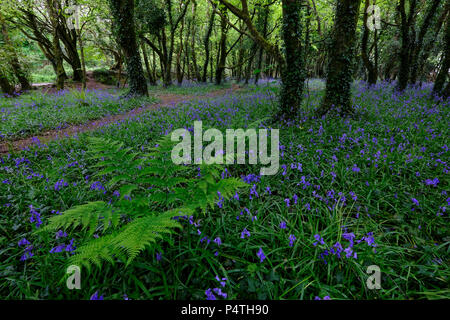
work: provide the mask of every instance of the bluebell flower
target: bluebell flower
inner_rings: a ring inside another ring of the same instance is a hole
[[[206,299],[207,300],[217,300],[213,293],[212,294],[212,289],[210,288],[205,291]]]
[[[31,244],[26,238],[21,239],[18,243],[19,248],[20,247],[23,246],[27,246]]]
[[[294,236],[292,233],[289,237],[289,242],[290,240],[289,245],[291,247],[293,247],[293,245],[296,240],[295,234]]]
[[[72,238],[69,244],[66,246],[65,251],[69,252],[73,252],[74,251],[76,247],[72,244],[74,244],[74,239]]]
[[[59,230],[56,234],[56,239],[64,238],[67,237],[67,233],[62,231],[63,230]]]
[[[104,300],[103,295],[99,296],[98,293],[98,291],[96,291],[90,298],[90,300]]]
[[[227,298],[227,293],[221,292],[223,291],[219,288],[214,288],[213,291],[218,295],[224,297],[222,298]]]
[[[162,257],[162,253],[161,252],[157,252],[156,255],[156,259],[158,262],[161,261]]]
[[[262,263],[266,258],[266,257],[261,247],[260,246],[258,253],[257,251],[257,255],[260,259],[260,263]]]
[[[222,287],[225,287],[226,285],[227,278],[220,278],[218,277],[220,276],[216,275],[215,279],[220,283]]]
[[[246,176],[242,176],[242,180],[248,184],[251,184],[255,182],[258,183],[260,180],[260,176],[254,174],[250,174]]]
[[[322,244],[323,246],[325,243],[323,239],[319,234],[315,234],[317,235],[314,235],[314,237],[317,241],[312,244],[315,246],[317,246],[318,243]]]
[[[63,244],[61,244],[57,246],[52,248],[49,252],[52,253],[57,253],[62,252],[65,248],[66,246]]]
[[[30,220],[31,223],[35,223],[36,228],[39,228],[42,223],[40,215],[40,213],[36,211],[36,209],[32,206],[34,205],[31,205],[29,206],[31,215]]]
[[[285,202],[287,207],[290,207],[290,199],[287,198],[283,201]]]
[[[57,181],[54,186],[54,190],[57,191],[61,190],[64,187],[68,186],[68,183],[63,180],[65,179],[61,179]]]
[[[244,229],[241,233],[240,239],[241,237],[242,239],[246,237],[244,236],[250,237],[250,233],[245,227]]]

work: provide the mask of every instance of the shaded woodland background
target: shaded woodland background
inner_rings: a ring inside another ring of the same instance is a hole
[[[281,78],[283,85],[280,102],[280,117],[293,117],[301,104],[305,78],[328,78],[326,96],[318,112],[325,115],[333,105],[342,114],[351,113],[349,102],[349,86],[353,79],[361,79],[372,85],[379,81],[396,81],[398,90],[426,82],[434,82],[433,92],[444,97],[449,96],[450,25],[448,17],[449,0],[349,1],[287,0],[283,1],[257,0],[252,1],[214,0],[207,1],[189,0],[132,0],[90,1],[35,0],[1,1],[0,22],[2,31],[0,57],[0,84],[4,93],[30,89],[33,82],[55,82],[57,88],[61,89],[70,82],[80,82],[85,88],[88,75],[105,82],[128,85],[132,94],[147,95],[147,85],[153,86],[159,83],[166,87],[188,81],[221,83],[231,79],[243,84],[256,83],[261,79]],[[381,19],[376,19],[377,10]]]

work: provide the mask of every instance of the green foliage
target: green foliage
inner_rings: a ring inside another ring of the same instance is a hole
[[[86,231],[86,236],[81,247],[77,249],[76,254],[69,259],[68,263],[87,266],[94,264],[100,267],[103,260],[112,263],[117,259],[126,261],[128,265],[145,248],[181,226],[173,217],[193,215],[200,211],[204,213],[216,203],[219,194],[224,198],[229,198],[239,188],[247,186],[244,182],[235,178],[220,179],[221,165],[201,165],[200,177],[192,178],[195,168],[173,164],[170,155],[174,144],[167,135],[159,141],[157,147],[151,148],[148,153],[133,152],[132,148],[125,148],[123,143],[103,138],[89,138],[89,158],[97,162],[95,166],[99,169],[95,177],[104,177],[109,180],[107,188],[119,188],[118,200],[113,203],[98,201],[76,206],[66,211],[61,215],[50,218],[48,225],[41,229],[39,233],[63,229],[72,230],[80,227],[82,231]],[[101,235],[96,239],[91,239],[94,233]]]
[[[109,70],[103,69],[97,69],[92,72],[93,77],[97,82],[108,85],[115,85],[117,82],[117,76],[115,72]]]
[[[142,25],[142,29],[145,29],[146,32],[150,32],[152,34],[157,34],[167,23],[166,13],[155,0],[137,0],[136,3],[136,17],[138,22]]]
[[[67,290],[64,281],[58,283],[65,273],[70,252],[49,253],[51,249],[73,240],[78,252],[91,241],[88,219],[70,231],[67,238],[55,239],[54,232],[31,235],[36,226],[30,222],[30,204],[39,209],[44,227],[52,217],[76,206],[102,200],[117,210],[119,200],[112,193],[130,182],[121,181],[103,191],[89,188],[94,181],[108,182],[126,166],[116,159],[116,171],[93,177],[105,167],[93,167],[103,158],[94,159],[86,136],[106,137],[132,148],[129,153],[146,146],[154,146],[161,135],[189,124],[195,119],[201,119],[206,126],[220,129],[258,127],[256,120],[269,116],[275,110],[272,91],[279,92],[279,86],[249,86],[246,93],[180,104],[175,107],[152,110],[132,119],[104,127],[97,131],[80,135],[78,139],[65,139],[49,144],[49,148],[34,149],[3,157],[0,169],[0,295],[5,299],[88,299],[97,290],[107,299],[121,300],[125,292],[130,299],[205,299],[205,289],[217,287],[216,275],[229,279],[224,290],[230,299],[312,299],[329,295],[333,299],[441,299],[449,297],[448,282],[450,271],[448,264],[448,162],[447,139],[449,106],[430,98],[431,88],[409,89],[402,95],[397,95],[389,83],[367,89],[364,83],[355,83],[352,96],[361,118],[344,120],[337,118],[316,119],[310,116],[322,99],[325,84],[319,80],[309,81],[309,98],[304,98],[305,121],[298,125],[280,127],[280,143],[283,147],[279,175],[261,177],[254,189],[259,195],[239,192],[239,199],[231,199],[189,222],[184,220],[182,229],[172,228],[174,234],[163,234],[148,246],[126,267],[117,260],[127,261],[128,255],[120,249],[113,258],[114,264],[104,263],[89,274],[82,272],[82,290]],[[354,246],[358,259],[328,255],[324,264],[319,255],[339,241],[345,247],[349,242],[342,237],[344,232],[355,233],[355,241],[372,232],[377,248],[369,247],[365,241]],[[124,208],[117,227],[110,222],[105,232],[103,216],[95,212],[90,213],[93,220],[98,215],[94,234],[105,240],[139,218],[130,215],[135,209]],[[365,285],[367,265],[378,265],[382,272],[382,290],[367,290]],[[234,178],[258,172],[258,166],[235,165],[226,168]],[[155,216],[179,206],[155,203],[145,216]],[[17,245],[24,237],[32,243],[34,255],[25,261],[20,260],[26,248]],[[346,206],[341,202],[332,209],[335,200],[327,195],[332,189],[336,200],[340,191],[346,198]],[[326,244],[314,246],[314,234],[320,234]],[[176,177],[196,176],[198,171],[188,169]],[[61,178],[69,184],[58,191],[53,187]],[[440,181],[436,186],[426,185],[425,180],[436,178]],[[257,255],[261,247],[267,258],[261,263]],[[145,191],[134,189],[131,193],[132,200]],[[244,227],[251,233],[250,237],[240,238]],[[410,199],[414,197],[421,203],[417,208]],[[298,238],[290,247],[290,234]],[[219,247],[214,241],[217,237],[223,241]],[[145,157],[140,152],[133,160]],[[356,164],[361,172],[351,170]],[[91,244],[102,248],[100,241]],[[284,220],[287,228],[279,228]],[[294,205],[294,193],[299,199]],[[123,205],[131,202],[123,198]]]
[[[133,109],[140,105],[143,106],[152,104],[156,102],[155,97],[147,97],[131,99],[119,99],[118,95],[120,92],[113,92],[114,94],[104,91],[90,91],[68,90],[50,97],[43,93],[34,91],[23,95],[14,100],[0,99],[0,107],[3,111],[2,116],[2,122],[0,122],[0,141],[10,138],[28,137],[46,131],[84,123],[107,116],[123,113]]]

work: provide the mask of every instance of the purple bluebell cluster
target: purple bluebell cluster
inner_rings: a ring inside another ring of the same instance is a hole
[[[263,251],[261,247],[260,247],[257,253],[257,257],[259,258],[261,263],[266,259],[266,256]]]
[[[222,278],[218,278],[220,277],[216,275],[215,279],[218,281],[221,287],[209,288],[206,291],[205,289],[206,300],[217,300],[216,294],[218,296],[220,296],[225,299],[228,297],[228,294],[222,291],[225,286],[226,286],[226,282],[228,279],[224,277]]]
[[[112,94],[104,90],[88,90],[83,94],[67,90],[63,90],[52,95],[47,95],[43,93],[34,93],[23,96],[13,100],[9,99],[0,99],[0,141],[13,137],[27,136],[31,133],[38,133],[45,130],[65,128],[71,124],[76,124],[110,115],[119,114],[126,112],[135,107],[135,103],[131,103],[126,99],[120,99],[118,94]],[[40,142],[38,138],[34,137],[33,141],[38,148],[47,148],[48,146]]]
[[[32,253],[33,246],[25,237],[18,242],[18,246],[21,247],[25,247],[24,250],[24,252],[20,259],[22,261],[28,260],[30,258],[34,256],[33,251]]]
[[[73,237],[67,245],[63,243],[59,244],[51,249],[49,252],[52,253],[59,253],[65,251],[70,253],[73,254],[76,248],[74,245],[74,243],[75,239]]]
[[[37,209],[32,206],[34,205],[29,205],[30,211],[30,221],[31,223],[35,223],[36,228],[39,228],[42,223],[41,216]]]
[[[319,234],[314,235],[315,242],[313,242],[313,246],[327,247],[319,255],[320,259],[326,264],[327,264],[326,256],[334,255],[340,259],[344,257],[348,259],[357,259],[358,257],[357,253],[355,250],[354,245],[359,243],[364,242],[370,247],[372,247],[375,254],[377,245],[373,236],[373,232],[370,232],[363,236],[362,238],[355,241],[355,234],[352,232],[344,232],[341,237],[348,242],[346,247],[344,248],[340,241],[337,242],[330,247]]]
[[[219,193],[217,202],[207,218],[181,217],[188,225],[189,236],[203,253],[213,253],[212,263],[237,263],[226,256],[236,255],[264,271],[268,266],[266,254],[270,257],[270,261],[278,263],[283,259],[305,258],[320,262],[318,270],[329,267],[335,261],[340,267],[365,262],[367,255],[381,260],[386,248],[391,248],[405,264],[411,253],[404,251],[414,247],[414,253],[432,252],[423,269],[433,266],[433,273],[445,268],[444,254],[440,255],[443,242],[442,230],[446,230],[450,203],[447,187],[450,170],[447,130],[449,115],[449,102],[430,99],[430,91],[419,88],[400,94],[383,82],[370,89],[362,85],[356,85],[353,100],[357,119],[317,118],[307,110],[302,110],[298,118],[280,125],[280,170],[276,176],[258,176],[256,168],[249,166],[227,166],[220,177],[236,177],[248,184],[248,192],[236,192],[230,200],[225,200]],[[50,144],[48,148],[32,149],[18,156],[6,155],[0,158],[0,189],[1,210],[14,216],[20,209],[37,229],[45,222],[51,208],[65,210],[69,198],[84,202],[96,199],[117,201],[121,194],[117,191],[109,190],[104,180],[94,181],[95,173],[85,155],[85,146],[78,136],[66,145],[61,141]],[[219,129],[246,127],[271,111],[277,99],[272,91],[261,91],[188,102],[158,110],[142,113],[100,128],[94,134],[121,141],[139,151],[155,144],[155,140],[179,127],[192,128],[192,121],[199,120]],[[67,235],[59,230],[52,253],[73,251],[74,241],[68,242]],[[320,91],[311,90],[304,95],[312,111],[320,102]],[[204,292],[208,299],[224,297],[224,287],[219,283]],[[19,244],[23,261],[33,256],[33,245],[25,239]],[[170,248],[164,248],[164,260],[171,261],[174,255]],[[211,220],[225,222],[225,226],[211,229]],[[14,242],[25,236],[33,242],[35,248],[41,247],[24,232]],[[337,225],[348,222],[349,229],[340,230]],[[22,198],[37,206],[23,207]],[[155,263],[162,262],[162,253],[157,251]],[[200,174],[200,169],[193,168],[193,176]],[[400,225],[411,232],[406,237]],[[50,175],[58,168],[58,176]],[[61,214],[56,209],[51,214]],[[221,230],[230,230],[229,235]],[[424,241],[415,241],[415,236]],[[205,287],[201,286],[201,296]],[[321,261],[329,266],[323,267]]]
[[[90,298],[90,300],[104,300],[104,299],[103,295],[99,295],[98,291],[96,291]]]

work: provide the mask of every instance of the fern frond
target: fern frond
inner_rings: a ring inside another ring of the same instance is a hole
[[[96,202],[92,202],[82,205],[76,206],[64,212],[60,215],[54,216],[49,219],[49,224],[39,230],[40,232],[49,231],[56,231],[60,229],[74,229],[79,226],[81,226],[82,230],[89,229],[89,233],[93,234],[101,222],[104,227],[104,231],[110,227],[117,227],[120,219],[120,212],[114,211],[112,207],[103,201],[98,201]]]
[[[162,238],[164,234],[172,233],[174,228],[181,228],[181,226],[173,217],[179,215],[179,212],[188,212],[188,208],[183,210],[171,210],[159,215],[151,215],[137,219],[111,234],[90,241],[76,250],[76,254],[69,259],[69,263],[90,268],[90,264],[101,266],[102,260],[112,263],[118,258],[127,259],[127,266],[136,258],[139,253],[158,239]]]
[[[55,216],[50,219],[48,225],[39,232],[81,227],[82,230],[88,229],[90,235],[100,230],[101,234],[98,239],[86,238],[70,259],[69,263],[90,268],[92,264],[101,267],[102,262],[113,263],[119,259],[129,264],[146,248],[181,226],[173,217],[180,216],[190,216],[199,211],[206,213],[208,207],[214,207],[220,197],[227,199],[231,197],[237,189],[249,186],[239,179],[233,178],[221,179],[222,165],[200,165],[200,175],[197,175],[197,166],[176,165],[171,160],[171,150],[175,144],[168,135],[158,140],[158,146],[149,149],[147,154],[136,153],[121,142],[103,138],[89,138],[89,149],[90,159],[96,162],[94,167],[99,169],[96,175],[108,180],[106,188],[119,188],[120,198],[110,204],[100,201],[92,202],[74,207],[66,211],[60,216]],[[123,220],[123,225],[120,225],[121,217],[127,217]]]
[[[181,225],[177,221],[172,219],[174,217],[167,214],[163,214],[158,216],[147,216],[134,221],[127,225],[112,241],[115,247],[119,251],[121,251],[128,256],[127,265],[148,245],[155,242],[158,238],[162,238],[162,235],[166,233],[172,233],[174,228],[181,228]]]

